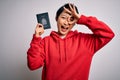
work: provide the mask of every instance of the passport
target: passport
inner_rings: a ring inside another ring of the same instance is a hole
[[[44,27],[44,29],[50,29],[51,27],[49,17],[48,12],[46,12],[44,13],[36,14],[37,20],[37,22],[42,24]]]

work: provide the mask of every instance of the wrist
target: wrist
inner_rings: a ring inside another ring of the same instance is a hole
[[[81,16],[79,13],[76,17],[78,21]]]
[[[40,34],[36,33],[35,34],[36,37],[40,37]]]
[[[81,17],[80,13],[79,15],[78,13],[76,16],[76,22],[78,25],[78,22]]]
[[[80,17],[77,22],[77,24],[86,24],[87,20],[86,16],[82,15],[80,15]]]

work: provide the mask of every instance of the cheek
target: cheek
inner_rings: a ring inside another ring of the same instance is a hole
[[[62,25],[62,21],[58,20],[57,22],[57,26],[61,26]]]
[[[60,29],[61,25],[58,21],[57,24],[57,28]]]

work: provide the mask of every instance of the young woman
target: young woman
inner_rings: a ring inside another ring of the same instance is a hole
[[[93,55],[94,55],[96,51],[97,51],[109,42],[114,36],[114,34],[110,28],[106,24],[92,16],[88,17],[84,15],[79,14],[79,13],[76,6],[68,3],[59,8],[56,14],[56,20],[58,29],[57,33],[56,31],[52,31],[50,35],[42,39],[41,36],[44,32],[43,25],[39,23],[37,24],[34,35],[27,53],[28,66],[31,70],[35,70],[43,66],[42,76],[42,80],[88,80],[89,75],[89,71]],[[75,24],[84,25],[90,29],[93,33],[91,34],[83,33],[76,31],[78,30],[74,31],[70,30],[74,27]]]

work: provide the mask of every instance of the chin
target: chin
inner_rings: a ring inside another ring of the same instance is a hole
[[[60,34],[64,36],[68,34],[68,32],[62,32],[61,30]]]

